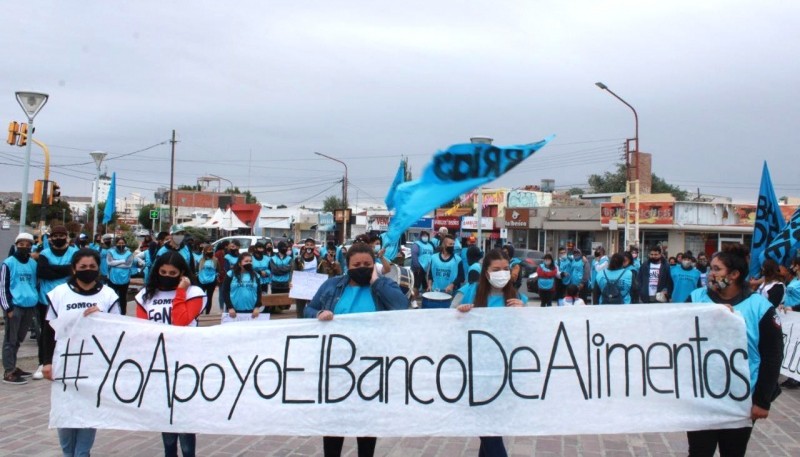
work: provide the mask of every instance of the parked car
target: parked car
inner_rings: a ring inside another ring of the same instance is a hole
[[[234,241],[234,240],[239,242],[240,246],[239,252],[243,253],[247,252],[249,247],[257,243],[265,243],[273,241],[268,237],[255,236],[247,235],[236,235],[222,238],[212,243],[213,248],[215,251],[217,247],[222,241],[229,242]]]

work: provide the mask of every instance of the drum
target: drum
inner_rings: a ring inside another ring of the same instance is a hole
[[[449,308],[452,301],[452,296],[446,293],[442,292],[427,292],[422,295],[422,309]]]

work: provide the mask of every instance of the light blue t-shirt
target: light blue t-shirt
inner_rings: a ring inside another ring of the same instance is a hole
[[[674,286],[671,301],[674,303],[683,303],[688,299],[692,291],[702,286],[700,284],[701,275],[700,271],[693,267],[688,270],[682,267],[671,269],[671,274]]]
[[[376,312],[376,307],[372,296],[370,287],[352,286],[348,284],[339,300],[335,305],[333,310],[334,314],[348,314],[370,312]]]

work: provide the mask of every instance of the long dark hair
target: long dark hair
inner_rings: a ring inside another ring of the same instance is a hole
[[[743,288],[749,271],[748,265],[749,249],[743,244],[739,243],[735,244],[724,246],[721,251],[715,254],[712,258],[717,258],[730,271],[738,271],[739,273],[736,283],[739,287]]]
[[[624,261],[623,263],[624,258],[623,254],[616,253],[611,256],[609,262],[608,269],[613,271],[614,270],[618,270],[623,268]]]
[[[249,253],[243,253],[238,257],[237,261],[232,268],[233,274],[240,283],[242,282],[241,277],[242,273],[245,271],[242,264],[243,259],[248,258],[252,258],[252,255]],[[254,270],[249,272],[252,281],[256,281],[256,276]]]
[[[188,265],[182,255],[176,251],[168,251],[157,258],[150,273],[148,282],[145,288],[145,293],[142,300],[146,301],[153,297],[160,284],[159,270],[161,266],[168,265],[172,266],[179,270],[179,277],[185,276],[189,277],[192,281]]]
[[[780,269],[778,263],[774,260],[769,258],[765,259],[762,265],[762,274],[765,284],[776,281],[779,281],[780,273]]]
[[[493,249],[486,254],[483,260],[481,274],[478,282],[478,286],[473,305],[476,307],[488,307],[488,297],[492,289],[488,279],[488,270],[491,263],[496,260],[504,260],[509,261],[509,258],[505,255],[501,249]],[[510,280],[502,290],[505,302],[511,299],[517,298],[517,292]]]
[[[77,265],[80,261],[82,259],[86,257],[93,257],[99,268],[101,262],[99,253],[93,249],[87,248],[81,248],[72,255],[70,263],[73,270],[75,270]]]

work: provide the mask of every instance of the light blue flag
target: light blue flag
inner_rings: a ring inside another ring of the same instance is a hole
[[[107,224],[111,221],[113,214],[115,211],[116,189],[116,173],[112,173],[112,178],[108,195],[106,201],[105,205],[103,218],[102,223]]]
[[[787,267],[789,267],[793,258],[798,255],[798,248],[800,248],[800,207],[794,212],[789,221],[779,233],[771,240],[766,248],[760,256],[760,261],[770,258]]]
[[[395,194],[397,187],[405,181],[406,169],[404,160],[401,160],[396,175],[392,184],[385,198],[385,203],[388,210],[393,210],[395,207]]]
[[[547,144],[555,136],[553,135],[543,140],[530,144],[501,147],[485,144],[466,143],[450,146],[447,150],[436,153],[423,172],[421,178],[400,184],[394,194],[395,213],[390,222],[383,246],[386,250],[385,256],[393,260],[397,253],[399,240],[404,232],[420,218],[429,212],[463,194],[497,179]]]
[[[759,277],[762,263],[764,259],[764,252],[784,227],[784,219],[777,200],[766,161],[763,165],[761,181],[758,199],[754,229],[751,247],[750,278]]]

